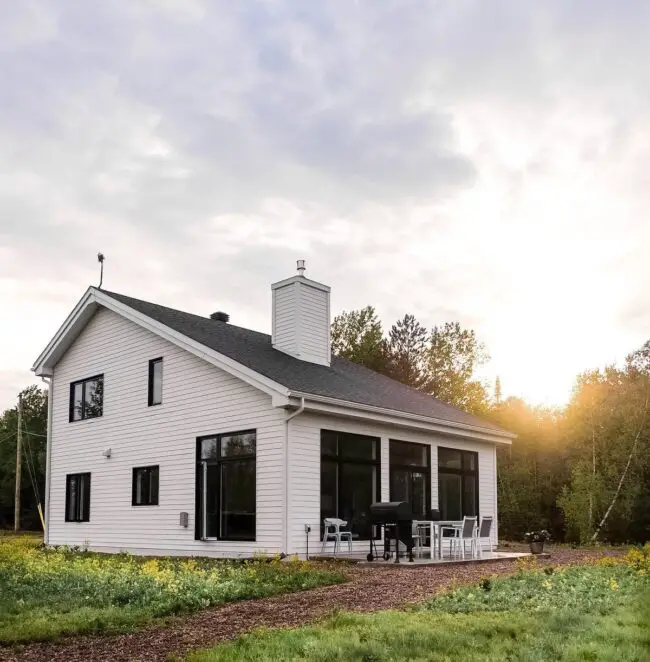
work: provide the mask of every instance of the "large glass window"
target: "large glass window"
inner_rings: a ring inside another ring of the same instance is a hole
[[[90,485],[91,473],[80,473],[66,475],[66,492],[65,521],[70,522],[85,522],[89,521],[90,494]]]
[[[197,521],[196,534],[199,539],[243,540],[255,540],[256,512],[256,431],[247,431],[200,438],[197,444]]]
[[[72,422],[102,416],[103,412],[103,396],[104,392],[103,383],[103,375],[98,375],[93,377],[71,383],[70,390],[69,421]]]
[[[430,446],[422,444],[391,440],[389,447],[390,484],[390,501],[406,501],[410,504],[413,516],[417,519],[429,519],[428,513],[430,509]]]
[[[323,519],[327,517],[337,517],[348,522],[348,528],[362,539],[369,539],[373,533],[369,513],[370,505],[380,500],[379,470],[379,438],[322,430],[321,435],[321,535],[323,524]]]
[[[478,512],[478,453],[446,448],[438,448],[439,506],[442,520],[460,520],[465,516],[477,516]]]

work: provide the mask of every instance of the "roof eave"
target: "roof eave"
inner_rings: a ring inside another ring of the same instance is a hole
[[[430,431],[448,435],[460,436],[493,443],[510,445],[517,435],[501,429],[487,428],[431,417],[423,416],[401,411],[296,391],[292,391],[290,397],[304,399],[305,410],[357,418]]]

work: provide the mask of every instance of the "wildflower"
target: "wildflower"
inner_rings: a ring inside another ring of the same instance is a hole
[[[615,578],[613,577],[612,577],[609,582],[609,586],[612,591],[617,591],[619,588],[619,586]]]

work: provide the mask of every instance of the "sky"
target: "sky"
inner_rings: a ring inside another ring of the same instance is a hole
[[[490,383],[499,374],[504,394],[524,397],[532,403],[565,403],[578,372],[619,360],[650,338],[650,44],[650,2],[579,0],[522,1],[326,0],[316,3],[297,0],[145,0],[53,3],[26,0],[0,5],[0,410],[15,403],[18,391],[37,380],[29,367],[90,284],[98,284],[97,251],[105,253],[105,288],[200,314],[226,310],[235,324],[270,331],[271,283],[295,273],[295,259],[307,260],[307,276],[332,286],[332,313],[374,305],[386,327],[410,312],[428,327],[452,320],[474,329],[492,356],[480,375]]]

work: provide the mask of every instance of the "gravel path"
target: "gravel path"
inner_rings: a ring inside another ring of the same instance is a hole
[[[71,636],[55,642],[36,643],[14,648],[0,648],[0,660],[8,662],[26,661],[35,662],[88,662],[109,660],[113,662],[140,661],[166,661],[170,654],[182,655],[194,649],[205,648],[259,627],[290,627],[313,622],[338,609],[366,612],[399,607],[408,603],[421,601],[456,583],[471,583],[486,575],[512,573],[517,567],[513,560],[496,560],[488,563],[462,565],[452,564],[397,568],[386,566],[351,566],[347,583],[269,598],[232,603],[179,618],[166,625],[157,625],[130,634],[101,636],[95,635]],[[551,551],[551,558],[543,560],[539,564],[560,565],[578,563],[613,553],[581,550],[557,549]]]

